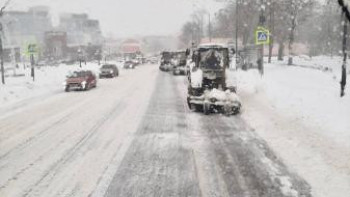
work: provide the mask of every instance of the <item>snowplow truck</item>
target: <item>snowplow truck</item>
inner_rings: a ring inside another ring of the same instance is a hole
[[[222,112],[227,115],[234,115],[239,113],[241,108],[241,103],[236,92],[236,87],[227,83],[227,75],[226,71],[229,67],[229,50],[226,46],[218,44],[206,44],[204,45],[200,45],[194,52],[192,58],[192,64],[190,67],[187,102],[190,109],[194,111],[203,111],[206,115],[212,112]]]
[[[172,70],[172,53],[167,51],[163,51],[161,54],[161,59],[159,69],[162,71],[168,72],[168,71]]]

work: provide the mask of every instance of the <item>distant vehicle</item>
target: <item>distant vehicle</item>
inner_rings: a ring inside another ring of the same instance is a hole
[[[161,54],[161,59],[159,69],[162,71],[166,71],[166,72],[171,70],[172,68],[172,53],[167,51],[163,51]]]
[[[145,64],[146,62],[146,58],[140,55],[139,54],[136,58],[136,60],[137,60],[139,64]]]
[[[158,58],[156,57],[152,57],[148,59],[147,62],[151,64],[157,64],[158,62]]]
[[[119,76],[119,71],[116,65],[114,64],[106,64],[102,66],[100,70],[99,78],[113,78]]]
[[[125,69],[134,69],[135,67],[135,62],[130,60],[126,61],[125,60],[123,67]]]
[[[194,63],[190,70],[189,79],[188,95],[187,100],[189,108],[193,110],[202,110],[206,115],[215,110],[222,111],[227,115],[240,113],[241,103],[236,93],[236,87],[231,85],[227,77],[226,73],[229,68],[229,49],[226,47],[219,44],[209,44],[205,45],[201,45],[194,51],[193,60]]]
[[[136,66],[142,63],[140,61],[139,59],[133,59],[131,60],[134,64],[134,66]]]
[[[187,51],[178,51],[173,53],[173,57],[174,61],[173,66],[173,75],[185,75],[187,74],[187,70],[186,66],[187,62]]]
[[[96,75],[91,71],[89,70],[78,70],[80,71],[75,71],[69,74],[65,82],[65,91],[68,92],[73,89],[76,90],[88,90],[94,87],[96,87],[97,83]]]
[[[62,60],[60,63],[68,65],[72,65],[76,63],[76,60],[72,59],[65,59],[67,60]]]

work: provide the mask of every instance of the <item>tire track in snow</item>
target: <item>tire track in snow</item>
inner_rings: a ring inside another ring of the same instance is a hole
[[[32,191],[33,191],[35,187],[38,187],[46,178],[50,179],[45,181],[45,183],[49,182],[59,173],[59,169],[62,167],[73,158],[73,156],[77,154],[81,154],[78,150],[87,143],[89,139],[93,138],[94,136],[98,135],[99,128],[105,123],[110,120],[115,118],[125,106],[126,102],[125,101],[132,95],[133,91],[132,91],[127,94],[128,95],[121,100],[123,101],[118,101],[114,108],[111,110],[90,129],[84,135],[77,143],[63,154],[64,156],[57,161],[50,167],[46,171],[42,177],[34,184],[31,186],[29,190],[25,192],[24,197],[29,196]],[[104,132],[102,131],[100,130],[100,132]]]
[[[131,77],[131,81],[127,86],[123,88],[122,92],[131,89],[131,91],[127,91],[127,94],[123,96],[122,100],[120,104],[121,108],[113,110],[117,113],[115,115],[112,110],[110,115],[106,115],[105,117],[108,117],[104,122],[95,127],[94,131],[91,132],[92,135],[86,137],[83,142],[78,145],[75,149],[77,151],[71,151],[71,156],[65,158],[53,169],[48,170],[49,174],[44,177],[33,186],[30,187],[31,189],[27,191],[26,196],[37,196],[37,194],[45,193],[45,195],[54,196],[58,196],[62,195],[66,196],[73,195],[81,193],[80,189],[86,189],[81,187],[77,181],[73,186],[65,177],[62,184],[55,186],[58,188],[51,188],[52,190],[48,190],[47,186],[53,183],[59,181],[54,177],[58,176],[59,177],[65,174],[64,168],[68,168],[70,166],[77,170],[79,169],[76,165],[77,160],[82,160],[85,154],[91,151],[89,147],[94,145],[95,136],[101,136],[104,132],[102,127],[108,125],[107,122],[112,121],[116,119],[122,115],[120,114],[127,113],[131,114],[134,113],[141,109],[134,110],[132,113],[129,111],[127,112],[123,112],[127,105],[126,101],[130,101],[130,98],[140,98],[133,95],[140,91],[139,87],[142,83],[143,88],[142,80],[134,80],[133,81]],[[118,156],[123,155],[122,152],[125,145],[123,142],[122,151],[117,148],[113,149],[112,158],[108,160],[111,161],[114,156],[118,154]],[[98,180],[102,179],[103,174],[106,170],[106,167],[101,169],[101,175],[96,179]],[[104,147],[109,145],[113,139],[110,139],[104,146]],[[111,164],[109,163],[103,163],[103,165],[108,166]],[[67,177],[74,176],[70,172]],[[147,68],[146,72],[154,71]],[[142,69],[138,75],[146,73],[141,73]],[[79,157],[75,157],[74,155],[79,155]],[[144,105],[141,102],[140,105]],[[121,120],[124,120],[122,116]],[[122,122],[117,124],[123,124]]]
[[[132,81],[126,86],[120,86],[123,88],[119,89],[119,92],[125,92],[130,89],[134,90],[130,92],[125,96],[124,94],[124,100],[127,100],[129,95],[130,96],[133,92],[139,90],[137,89],[132,88],[135,87],[136,83],[134,80],[129,79],[128,81]],[[13,180],[17,180],[19,178],[18,175],[19,175],[31,167],[32,167],[36,164],[35,163],[41,160],[42,159],[47,159],[44,157],[49,156],[50,151],[47,151],[36,160],[36,162],[32,162],[23,170],[23,168],[15,177],[14,175]],[[77,145],[76,143],[73,148],[66,152],[77,150],[79,149],[79,147],[83,146],[85,142],[92,138],[95,135],[85,135],[84,138],[79,141]],[[56,145],[56,147],[65,142],[65,140],[70,138],[70,135],[68,135],[60,141],[60,143]],[[118,111],[122,109],[125,105],[125,101],[124,103],[120,103],[119,107],[122,106],[121,108],[114,108],[114,110]],[[69,161],[69,159],[66,154],[64,159],[61,160]],[[58,168],[58,166],[63,164],[62,163],[62,162],[58,165],[55,165],[57,170]],[[101,96],[99,95],[98,94],[97,96],[92,98],[96,99]],[[55,147],[54,147],[49,150],[55,151]],[[104,124],[102,123],[106,121],[100,121],[99,124]],[[93,130],[89,132],[89,134],[93,134]],[[111,97],[114,95],[110,94],[109,97]],[[121,101],[119,101],[115,103],[119,103]],[[54,169],[51,168],[49,171]],[[95,124],[95,128],[96,130],[96,126]]]

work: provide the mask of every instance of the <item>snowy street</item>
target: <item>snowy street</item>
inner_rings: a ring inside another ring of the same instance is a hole
[[[72,0],[49,1],[4,0],[0,4],[0,197],[239,197],[350,197],[350,0],[255,0],[100,0]]]
[[[109,80],[100,80],[97,88],[87,92],[81,91],[66,93],[62,91],[52,96],[41,99],[35,99],[31,105],[22,106],[10,115],[1,114],[0,129],[0,196],[310,196],[310,186],[301,177],[284,165],[282,160],[274,154],[265,141],[239,116],[226,117],[218,114],[207,116],[189,111],[186,102],[187,81],[185,77],[174,77],[167,73],[160,73],[156,65],[145,65],[131,72],[123,71],[120,78]]]

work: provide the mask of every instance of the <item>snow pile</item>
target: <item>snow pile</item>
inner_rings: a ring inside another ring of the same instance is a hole
[[[214,98],[221,101],[225,101],[226,99],[226,93],[224,91],[220,90],[213,88],[215,89],[213,89],[210,91],[208,91],[206,97],[210,98],[208,99],[212,99]]]
[[[310,60],[298,58],[294,61],[296,65],[306,65],[304,66],[289,66],[280,63],[272,64],[265,64],[265,74],[262,79],[256,70],[238,71],[238,92],[241,98],[244,108],[242,115],[271,146],[286,162],[289,167],[296,170],[312,187],[314,196],[334,197],[339,196],[350,196],[350,90],[348,85],[347,94],[344,98],[340,98],[340,84],[336,73],[341,65],[338,58],[317,57]],[[316,67],[322,68],[326,66],[333,69],[329,73],[321,69],[309,69]]]

